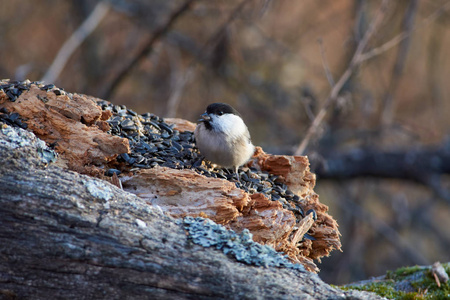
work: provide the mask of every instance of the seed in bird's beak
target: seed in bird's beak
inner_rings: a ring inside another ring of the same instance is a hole
[[[201,115],[201,119],[197,120],[200,122],[206,122],[211,120],[211,117],[206,113],[205,113]]]

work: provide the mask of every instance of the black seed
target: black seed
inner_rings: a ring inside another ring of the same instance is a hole
[[[193,168],[197,168],[201,166],[202,164],[202,160],[199,160],[195,161],[192,165]]]
[[[132,110],[131,109],[127,109],[127,112],[133,116],[137,116],[138,114]]]
[[[149,153],[154,153],[158,151],[158,148],[153,145],[151,145],[149,149],[146,151]]]
[[[133,165],[134,167],[147,169],[150,168],[149,165],[145,164],[134,163]]]
[[[23,129],[27,129],[28,127],[28,125],[27,124],[22,122],[19,120],[18,119],[15,123],[21,128]]]
[[[304,211],[301,206],[297,205],[296,206],[296,212],[297,212],[303,217],[305,217],[305,215]]]
[[[46,103],[50,100],[45,96],[37,95],[37,98],[43,102],[44,103]]]
[[[272,188],[265,188],[264,190],[263,188],[261,192],[265,194],[268,194],[272,192]]]
[[[118,175],[121,173],[119,170],[115,169],[108,169],[105,173],[106,176],[111,176],[109,177],[113,176],[114,172],[117,176]]]
[[[280,194],[284,194],[284,190],[282,189],[283,188],[277,185],[276,184],[273,188],[274,192],[276,192]]]
[[[171,146],[173,147],[169,147],[171,148],[169,149],[170,153],[177,154],[179,153],[179,150],[175,147]]]
[[[136,157],[136,163],[140,164],[145,161],[145,157],[139,155],[139,156]]]
[[[317,215],[315,210],[313,209],[311,209],[307,211],[306,214],[307,215],[309,215],[311,212],[313,215],[314,222],[316,219],[317,221]]]
[[[312,236],[306,233],[305,233],[303,237],[304,239],[315,240],[317,239]]]
[[[22,90],[29,90],[30,88],[30,87],[22,83],[17,86],[17,87]]]
[[[164,123],[160,123],[160,127],[165,130],[170,134],[173,134],[173,130],[168,124]]]
[[[260,179],[253,178],[249,178],[249,182],[250,181],[255,184],[258,185],[262,182],[261,181]]]
[[[135,144],[134,150],[135,150],[141,153],[147,153],[151,146],[147,143],[143,142],[141,142],[136,145]]]
[[[173,146],[179,150],[177,151],[181,151],[183,150],[183,146],[177,142],[173,141],[172,143],[172,147]]]
[[[159,163],[163,163],[166,161],[157,158],[153,158],[149,161]]]
[[[9,90],[12,94],[16,96],[20,96],[21,93],[19,89],[17,88],[10,88]]]
[[[132,120],[126,119],[124,120],[119,124],[123,127],[121,128],[128,127],[134,127],[134,122]]]
[[[17,96],[15,96],[9,89],[6,93],[7,96],[9,97],[10,101],[15,102],[16,98],[17,100]]]
[[[159,125],[152,121],[147,122],[150,124],[156,129],[160,131],[161,129],[159,126]]]
[[[161,151],[166,148],[164,146],[163,144],[159,142],[155,142],[154,144],[160,152]]]
[[[162,164],[163,167],[176,168],[176,165],[174,163],[167,161]]]
[[[201,167],[197,167],[197,171],[198,170],[202,173],[209,173],[207,170]]]
[[[123,153],[118,156],[124,161],[128,163],[129,163],[130,159],[131,159],[129,155],[127,153]]]
[[[18,119],[20,115],[17,113],[13,113],[9,115],[9,119],[12,121],[14,121]]]
[[[273,194],[271,195],[272,197],[272,201],[276,201],[280,199],[282,197],[277,194]]]

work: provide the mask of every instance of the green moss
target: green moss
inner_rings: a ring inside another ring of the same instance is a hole
[[[445,284],[441,282],[441,287],[438,287],[436,281],[432,275],[429,267],[423,267],[416,266],[412,267],[406,267],[400,268],[394,271],[388,271],[384,279],[379,281],[361,285],[352,285],[343,287],[339,287],[344,290],[357,290],[373,292],[381,296],[391,299],[450,299],[450,281]],[[447,273],[450,274],[450,263],[442,264]]]
[[[415,266],[411,267],[402,267],[394,271],[387,271],[386,275],[386,279],[390,279],[397,280],[404,278],[409,275],[413,274],[419,271],[423,270],[423,267]]]
[[[341,289],[346,290],[353,290],[366,291],[373,292],[381,296],[385,297],[389,299],[421,299],[419,298],[415,298],[415,293],[408,293],[400,291],[395,291],[393,283],[385,282],[378,283],[371,283],[366,285],[349,287],[341,287]]]

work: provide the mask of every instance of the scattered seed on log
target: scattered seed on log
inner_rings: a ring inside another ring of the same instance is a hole
[[[128,139],[130,144],[130,153],[121,154],[105,173],[108,177],[123,171],[135,170],[137,168],[152,168],[158,165],[177,169],[192,168],[197,172],[206,176],[228,180],[235,183],[237,187],[251,193],[260,192],[273,201],[281,201],[284,207],[302,216],[306,216],[301,206],[302,200],[290,190],[279,176],[260,171],[254,168],[239,169],[239,181],[233,170],[228,169],[212,168],[210,163],[203,160],[196,147],[193,132],[186,131],[180,132],[167,123],[161,118],[151,113],[139,114],[123,105],[115,105],[103,100],[97,100],[97,104],[104,110],[112,112],[112,116],[107,121],[110,126],[108,133]],[[68,93],[52,84],[44,84],[40,82],[0,80],[0,88],[13,103],[24,91],[29,90],[32,84],[47,92],[51,91],[57,95],[68,95],[71,99],[74,94]],[[0,109],[0,122],[12,126],[26,128],[27,124],[22,120],[18,114],[9,114],[6,110]],[[306,214],[313,213],[313,217],[317,220],[317,213],[313,210],[309,210]],[[41,96],[41,101],[48,101],[47,97]]]

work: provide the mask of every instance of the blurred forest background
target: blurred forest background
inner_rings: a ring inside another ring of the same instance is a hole
[[[387,270],[402,266],[450,260],[450,55],[450,1],[432,0],[391,1],[343,0],[276,0],[172,0],[116,0],[106,1],[82,0],[1,0],[0,5],[0,78],[44,80],[68,91],[91,95],[124,105],[140,113],[151,112],[163,117],[180,117],[194,122],[210,102],[228,102],[240,111],[249,127],[254,143],[275,154],[301,154],[310,156],[313,171],[318,175],[316,191],[338,221],[342,235],[343,252],[334,252],[322,261],[320,276],[328,283],[342,284],[382,274]]]

